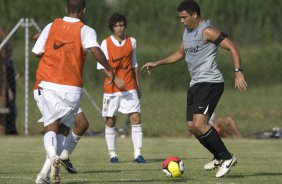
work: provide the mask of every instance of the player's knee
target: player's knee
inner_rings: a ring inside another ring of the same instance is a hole
[[[87,120],[84,125],[84,129],[85,131],[89,128],[89,124]]]
[[[89,124],[86,124],[82,126],[81,125],[77,126],[74,126],[73,131],[76,135],[80,135],[80,136],[84,135],[84,133],[88,130]]]
[[[66,136],[68,135],[69,131],[70,128],[63,124],[60,124],[59,128],[58,133],[59,134]]]
[[[140,115],[139,113],[133,113],[129,115],[131,124],[141,124],[141,120]]]
[[[187,130],[193,134],[195,133],[195,129],[194,124],[192,121],[188,121],[187,124]]]
[[[89,125],[88,121],[86,121],[81,128],[81,132],[82,136],[88,129],[89,127]]]
[[[77,122],[76,121],[74,125],[76,125],[73,127],[77,127],[76,128],[81,130],[84,129],[88,129],[89,125],[88,121],[85,119],[85,120]]]
[[[116,118],[114,117],[106,117],[106,126],[110,128],[111,128],[115,127],[116,123]]]
[[[201,123],[197,122],[193,122],[193,129],[196,131],[200,131],[202,129],[203,125]]]

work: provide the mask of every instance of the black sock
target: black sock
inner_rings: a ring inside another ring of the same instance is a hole
[[[211,127],[207,132],[203,134],[200,138],[204,139],[206,144],[214,150],[217,156],[219,156],[220,159],[227,160],[232,158],[232,156],[230,152],[228,151],[220,137],[218,133],[214,127]]]
[[[219,154],[218,156],[216,152],[215,151],[215,150],[212,149],[206,142],[203,136],[203,135],[198,137],[196,136],[195,136],[202,145],[208,150],[209,150],[210,153],[212,153],[215,159],[220,160]]]

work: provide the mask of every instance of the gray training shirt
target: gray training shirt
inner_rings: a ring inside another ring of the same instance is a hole
[[[218,46],[211,42],[205,41],[203,37],[203,30],[208,27],[211,27],[211,25],[205,21],[202,21],[196,29],[192,30],[186,28],[183,35],[184,49],[185,53],[185,57],[191,77],[190,86],[194,85],[196,83],[202,82],[206,82],[219,83],[224,81],[223,77],[218,68],[216,63],[216,59],[218,51]]]

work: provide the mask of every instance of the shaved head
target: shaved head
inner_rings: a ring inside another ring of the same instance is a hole
[[[67,0],[67,9],[68,13],[78,13],[82,12],[85,8],[86,4],[86,1],[84,0]]]

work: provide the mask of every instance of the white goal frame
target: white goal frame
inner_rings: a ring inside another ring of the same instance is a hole
[[[9,40],[13,35],[20,27],[24,27],[25,29],[25,114],[24,127],[25,135],[29,134],[28,133],[29,110],[28,104],[29,92],[28,94],[29,82],[29,28],[33,26],[34,27],[38,30],[36,31],[41,31],[41,30],[34,20],[31,18],[21,18],[19,21],[4,39],[1,43],[0,46],[0,51],[3,47]]]

